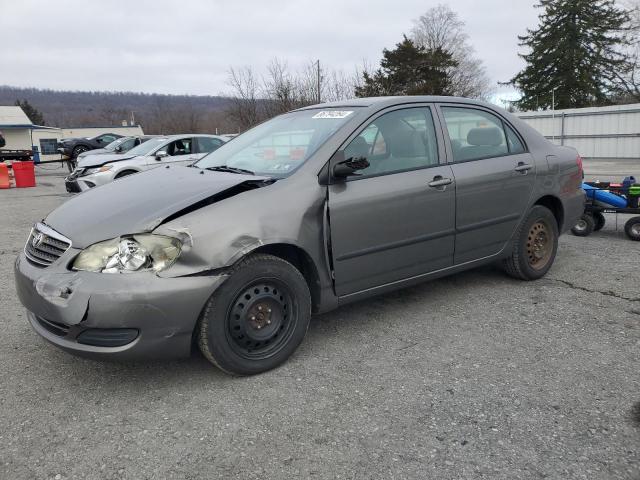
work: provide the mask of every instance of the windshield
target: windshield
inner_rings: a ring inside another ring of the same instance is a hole
[[[256,174],[280,178],[288,176],[301,165],[354,114],[354,106],[344,110],[337,109],[309,110],[298,111],[276,117],[244,133],[206,156],[193,166],[204,169],[222,166],[250,171]]]
[[[132,137],[124,137],[117,139],[105,146],[104,149],[108,151],[115,151],[116,148],[123,143],[131,138]]]
[[[169,139],[167,138],[154,138],[144,142],[128,151],[127,154],[133,156],[139,156],[146,155],[151,152],[155,149],[159,147]]]

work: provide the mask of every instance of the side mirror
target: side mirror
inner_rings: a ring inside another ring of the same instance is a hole
[[[339,162],[335,164],[332,170],[333,176],[337,178],[345,178],[351,176],[358,175],[360,174],[355,173],[359,170],[365,169],[371,165],[365,157],[351,157],[347,159]]]
[[[161,151],[156,152],[155,156],[157,161],[161,160],[161,159],[169,156],[167,152],[163,150],[159,150]]]
[[[118,146],[115,148],[115,152],[117,153],[121,153],[122,151],[122,146]]]

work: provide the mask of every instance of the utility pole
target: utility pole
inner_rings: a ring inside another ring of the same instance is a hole
[[[320,60],[318,59],[316,63],[317,65],[317,103],[321,103],[321,77]]]
[[[552,142],[555,142],[555,92],[558,87],[554,87],[552,90]]]

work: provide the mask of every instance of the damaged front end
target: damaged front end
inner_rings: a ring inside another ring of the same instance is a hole
[[[29,320],[35,330],[47,340],[68,351],[86,356],[129,358],[170,357],[189,355],[192,335],[202,309],[210,296],[226,277],[214,273],[191,276],[191,272],[204,270],[200,264],[194,269],[188,265],[193,258],[193,239],[187,228],[160,236],[152,231],[158,226],[193,211],[242,192],[254,189],[270,180],[231,174],[201,175],[197,169],[175,168],[170,181],[167,174],[147,174],[150,180],[136,183],[137,199],[148,205],[145,209],[134,203],[134,197],[121,181],[74,198],[49,215],[42,224],[37,224],[15,266],[16,289],[21,302],[27,308]],[[183,183],[175,188],[182,193],[163,191],[162,184],[179,182],[181,175]],[[180,257],[186,261],[176,274],[164,275]],[[110,220],[105,221],[104,215],[97,217],[92,209],[109,209]],[[140,196],[140,184],[149,183],[146,196]],[[156,202],[155,209],[149,205]]]
[[[48,341],[72,353],[103,358],[179,357],[189,355],[191,347],[191,335],[203,306],[211,294],[225,279],[220,276],[203,276],[183,278],[160,278],[154,272],[148,271],[125,274],[110,274],[68,270],[68,266],[80,251],[71,247],[55,264],[43,269],[22,255],[18,257],[15,267],[16,287],[20,301],[27,309],[29,321],[35,330]]]

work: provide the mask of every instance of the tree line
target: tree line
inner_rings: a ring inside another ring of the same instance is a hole
[[[32,123],[62,128],[120,126],[122,122],[140,124],[147,134],[200,133],[238,133],[237,127],[229,118],[226,112],[231,100],[221,96],[171,95],[150,94],[131,92],[98,92],[60,91],[41,89],[0,86],[0,105],[18,105],[24,110]]]

